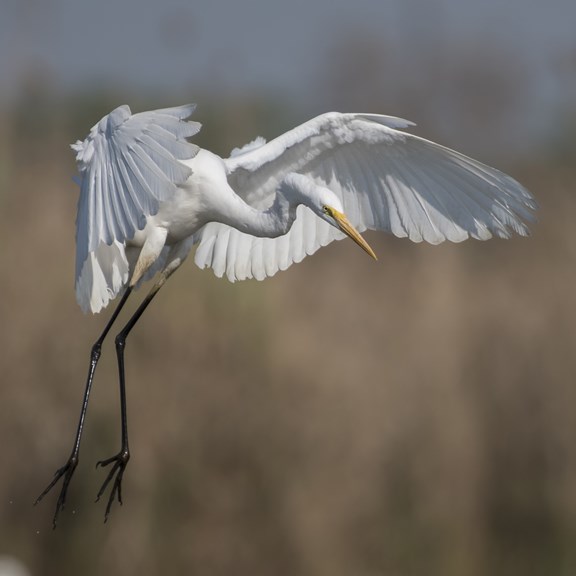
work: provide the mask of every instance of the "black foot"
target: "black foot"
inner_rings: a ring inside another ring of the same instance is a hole
[[[53,529],[56,529],[57,519],[60,511],[64,509],[66,501],[67,491],[69,484],[78,463],[78,456],[73,454],[65,465],[57,470],[52,481],[39,496],[34,503],[34,505],[38,504],[44,497],[56,484],[63,476],[63,482],[57,502],[55,513],[53,519]]]
[[[96,502],[98,502],[108,486],[109,483],[114,479],[105,512],[105,517],[104,522],[106,522],[113,502],[116,497],[121,506],[122,504],[122,480],[124,471],[128,463],[130,456],[128,449],[126,448],[111,458],[97,462],[96,466],[106,466],[113,464],[104,482],[97,495]]]

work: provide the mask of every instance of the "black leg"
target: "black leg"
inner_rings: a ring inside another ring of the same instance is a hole
[[[110,470],[97,495],[96,502],[100,499],[112,481],[112,486],[105,512],[105,521],[106,523],[113,502],[116,498],[122,506],[122,481],[124,472],[130,457],[128,441],[127,412],[124,357],[124,352],[127,338],[130,332],[154,297],[162,284],[157,284],[142,302],[115,340],[118,363],[121,409],[121,449],[117,454],[107,459],[98,462],[96,467],[112,465]]]
[[[35,502],[35,505],[42,500],[47,493],[52,489],[61,478],[63,478],[63,482],[57,502],[55,513],[53,519],[53,528],[56,527],[57,520],[59,513],[65,506],[68,487],[79,460],[79,449],[91,390],[96,367],[100,357],[102,344],[129,296],[132,288],[128,287],[114,311],[103,332],[93,346],[91,352],[89,369],[85,389],[80,417],[71,455],[65,465],[57,470],[52,481],[40,495]]]

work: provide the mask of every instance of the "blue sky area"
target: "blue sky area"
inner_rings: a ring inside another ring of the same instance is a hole
[[[539,69],[564,50],[574,46],[574,31],[576,27],[576,3],[571,0],[551,0],[547,2],[523,0],[367,0],[291,0],[287,3],[264,0],[205,0],[194,2],[178,0],[102,0],[95,2],[72,0],[4,0],[0,22],[0,93],[2,97],[17,94],[28,73],[41,71],[52,79],[55,89],[62,90],[100,83],[148,89],[180,89],[196,83],[236,91],[263,89],[287,91],[295,95],[315,89],[317,79],[341,41],[352,36],[378,38],[411,55],[429,41],[443,41],[455,45],[473,38],[524,54]]]
[[[195,93],[227,95],[275,95],[315,112],[349,103],[338,97],[336,86],[354,94],[352,83],[371,83],[383,94],[392,94],[400,83],[419,100],[428,98],[428,89],[419,92],[417,79],[426,76],[427,85],[443,82],[454,63],[465,67],[469,58],[471,71],[480,62],[488,76],[481,88],[487,95],[501,88],[490,86],[490,68],[505,63],[512,74],[521,69],[523,80],[522,123],[538,130],[576,94],[573,76],[576,70],[576,2],[572,0],[482,0],[291,0],[285,3],[268,0],[100,0],[96,2],[72,0],[4,0],[0,20],[0,104],[14,102],[30,85],[31,79],[39,80],[55,95],[105,88],[127,96],[140,91],[194,100]],[[440,115],[442,106],[452,110],[458,104],[457,86],[435,96],[434,106]],[[331,82],[345,64],[350,69],[337,84]],[[369,46],[367,60],[361,49],[356,58],[350,47]],[[392,114],[396,110],[370,110]]]

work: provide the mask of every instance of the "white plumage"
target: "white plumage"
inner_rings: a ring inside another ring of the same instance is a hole
[[[148,240],[146,270],[162,268],[171,250],[183,261],[183,249],[198,244],[195,260],[199,267],[211,267],[218,276],[226,275],[229,280],[262,279],[284,269],[344,234],[330,219],[324,219],[304,204],[299,204],[291,229],[262,230],[262,223],[246,207],[266,212],[274,203],[288,174],[304,175],[312,186],[329,189],[338,197],[351,224],[359,231],[369,229],[389,231],[400,237],[437,244],[445,240],[459,242],[468,238],[487,239],[494,235],[508,239],[512,232],[527,235],[526,222],[533,220],[534,201],[528,192],[516,181],[501,172],[447,148],[402,131],[413,123],[393,117],[370,114],[325,113],[267,143],[260,138],[222,159],[186,141],[201,129],[198,123],[184,121],[195,108],[191,105],[131,115],[127,105],[116,109],[94,126],[85,142],[75,144],[81,179],[77,226],[76,293],[83,310],[99,311],[130,282],[142,248]],[[290,220],[283,205],[278,213]]]

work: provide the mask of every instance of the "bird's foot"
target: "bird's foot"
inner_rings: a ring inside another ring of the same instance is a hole
[[[114,499],[117,498],[118,502],[122,505],[122,484],[123,474],[129,460],[130,456],[128,448],[125,448],[113,457],[97,462],[96,466],[104,467],[112,464],[112,466],[96,497],[96,502],[98,502],[112,480],[112,487],[105,511],[105,517],[104,521],[106,522]]]
[[[57,519],[60,511],[64,509],[66,501],[68,487],[79,460],[77,453],[72,453],[67,463],[56,471],[53,479],[45,489],[38,497],[34,503],[34,505],[38,504],[44,497],[57,483],[63,477],[63,482],[57,502],[55,513],[53,519],[53,529],[56,529]]]

